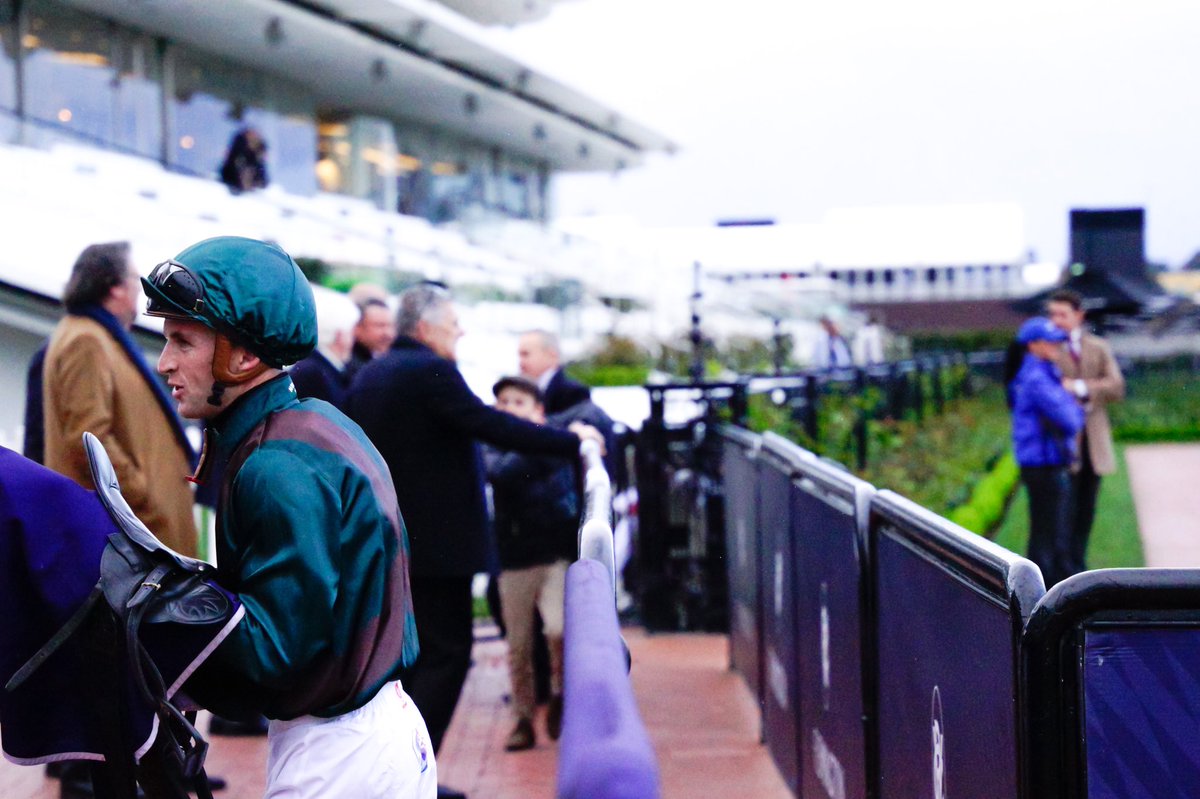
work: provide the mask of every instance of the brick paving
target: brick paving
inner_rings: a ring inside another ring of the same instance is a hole
[[[728,669],[727,638],[719,635],[649,635],[635,628],[624,631],[633,657],[632,680],[642,714],[660,761],[664,799],[693,799],[731,796],[746,799],[786,799],[790,796],[759,738],[759,713],[742,679]],[[545,738],[543,718],[537,719],[538,743],[534,750],[517,753],[503,752],[503,742],[512,724],[507,705],[508,688],[505,643],[486,633],[475,645],[472,668],[456,716],[443,745],[438,767],[441,782],[467,792],[472,799],[549,799],[554,796],[557,745]],[[226,777],[231,786],[216,795],[222,799],[256,799],[262,795],[265,778],[266,739],[210,737],[209,772]],[[44,778],[42,768],[24,768],[0,760],[0,798],[5,799],[53,799],[58,796],[58,783]]]
[[[1146,567],[1200,567],[1200,538],[1197,534],[1197,521],[1200,517],[1200,493],[1197,489],[1197,478],[1200,474],[1200,445],[1196,444],[1127,445],[1125,452],[1138,523],[1142,538]]]

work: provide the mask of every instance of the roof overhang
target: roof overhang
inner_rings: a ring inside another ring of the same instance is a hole
[[[674,151],[669,140],[524,64],[487,41],[479,25],[429,0],[248,0],[203,4],[202,11],[193,0],[66,0],[73,6],[305,86],[324,107],[405,120],[444,130],[542,162],[554,170],[585,171],[618,169],[637,164],[646,151]]]

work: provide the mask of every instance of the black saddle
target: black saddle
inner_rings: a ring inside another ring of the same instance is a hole
[[[84,445],[97,494],[117,526],[101,556],[99,581],[87,599],[64,625],[9,681],[5,690],[14,691],[73,635],[85,634],[89,651],[99,658],[94,671],[101,683],[89,692],[92,700],[111,705],[99,717],[110,716],[104,764],[92,771],[98,795],[116,799],[135,798],[139,781],[156,796],[186,798],[188,782],[201,798],[212,799],[203,767],[208,745],[194,725],[194,714],[185,714],[167,697],[168,687],[138,634],[143,624],[213,624],[229,617],[233,608],[229,597],[207,581],[216,575],[214,566],[176,553],[155,537],[133,512],[122,495],[113,466],[98,438],[85,432]],[[124,675],[129,676],[144,707],[158,718],[158,731],[153,747],[135,764],[136,743],[121,734],[123,717],[132,709],[119,706]]]

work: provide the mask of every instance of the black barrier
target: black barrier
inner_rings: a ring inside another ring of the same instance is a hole
[[[1036,606],[1025,631],[1023,662],[1029,714],[1027,721],[1028,761],[1026,796],[1052,799],[1177,798],[1200,796],[1200,569],[1115,569],[1081,573],[1054,586]]]
[[[1022,627],[1044,590],[1040,573],[1032,563],[964,530],[888,490],[872,498],[869,531],[870,566],[876,653],[876,795],[880,797],[1013,797],[1018,795],[1022,726],[1019,710],[1018,662]]]
[[[863,532],[869,503],[875,489],[841,469],[810,457],[794,456],[791,507],[797,640],[800,780],[799,796],[859,799],[868,796],[867,730],[875,713],[866,700],[872,676],[864,671],[870,644],[868,627],[863,621],[867,604],[865,573],[867,562]],[[771,433],[764,436],[764,448],[779,451],[790,445]]]
[[[791,451],[768,446],[764,443],[758,457],[759,462],[757,494],[760,535],[758,554],[762,589],[759,593],[762,638],[763,724],[765,742],[786,784],[794,793],[798,792],[800,772],[798,737],[799,708],[798,704],[797,599],[794,588],[795,554],[795,533],[791,511],[792,474],[796,466],[796,459]]]
[[[651,630],[705,629],[723,631],[729,628],[725,575],[725,539],[719,480],[720,442],[713,433],[723,420],[744,423],[746,410],[746,387],[744,383],[648,385],[652,413],[640,430],[636,452],[636,472],[639,497],[639,520],[635,554],[631,570],[626,572],[627,584],[637,596],[643,623]],[[681,423],[667,423],[667,399],[693,403],[697,415]]]
[[[730,665],[744,677],[761,708],[763,692],[759,591],[762,582],[759,575],[758,467],[757,458],[760,442],[759,436],[737,428],[726,426],[719,431],[723,441],[721,465],[725,495],[725,524],[730,610]]]

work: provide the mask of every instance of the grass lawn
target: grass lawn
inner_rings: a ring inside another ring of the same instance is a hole
[[[1124,455],[1124,445],[1117,443],[1116,448],[1118,472],[1102,478],[1095,519],[1088,548],[1087,561],[1089,568],[1138,567],[1144,565],[1143,553]],[[1020,485],[994,538],[995,542],[1015,553],[1024,555],[1027,547],[1029,514],[1027,496],[1024,487]]]

